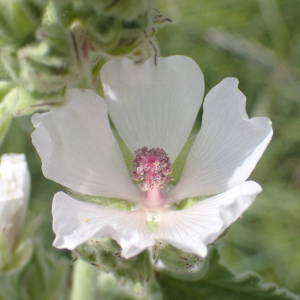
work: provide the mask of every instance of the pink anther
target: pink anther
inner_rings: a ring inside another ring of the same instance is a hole
[[[145,191],[150,191],[154,189],[161,189],[165,188],[172,178],[170,176],[171,172],[171,164],[170,160],[168,156],[164,150],[160,148],[154,148],[148,149],[147,147],[143,147],[135,151],[135,156],[133,162],[133,169],[132,176],[135,181],[139,182],[142,190]]]

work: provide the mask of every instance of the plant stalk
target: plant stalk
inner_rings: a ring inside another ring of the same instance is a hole
[[[73,273],[73,282],[71,294],[71,300],[96,300],[96,294],[97,288],[96,290],[97,280],[97,269],[91,265],[82,260],[78,259],[74,264]]]

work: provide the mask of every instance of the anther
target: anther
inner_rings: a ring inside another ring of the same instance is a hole
[[[149,191],[155,189],[161,189],[165,188],[172,178],[170,177],[171,171],[171,164],[170,160],[168,156],[164,150],[160,148],[154,148],[148,149],[147,147],[143,147],[135,151],[135,156],[133,162],[133,168],[132,177],[135,181],[140,183],[141,189],[144,191]]]

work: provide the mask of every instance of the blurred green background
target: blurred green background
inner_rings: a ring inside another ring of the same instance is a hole
[[[156,0],[154,6],[172,18],[173,24],[160,30],[157,36],[161,50],[161,55],[182,54],[194,58],[201,67],[206,79],[206,92],[226,76],[239,77],[241,89],[247,97],[248,112],[251,116],[266,115],[272,119],[274,130],[273,140],[252,176],[256,180],[263,186],[264,190],[255,203],[242,219],[235,224],[224,238],[218,242],[223,262],[239,273],[251,269],[258,272],[268,281],[274,281],[300,294],[300,137],[300,0],[259,0],[255,1],[229,0],[225,1],[219,0]],[[53,193],[61,187],[43,178],[40,169],[40,161],[31,144],[30,135],[32,128],[28,116],[15,120],[2,148],[1,152],[26,152],[29,161],[33,184],[29,218],[42,217],[41,225],[37,235],[43,239],[46,248],[60,255],[67,255],[62,251],[57,251],[51,247],[52,238],[50,209]]]

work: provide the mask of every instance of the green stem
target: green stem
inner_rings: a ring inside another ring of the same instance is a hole
[[[91,265],[79,259],[75,262],[73,272],[73,283],[71,295],[71,300],[95,300],[96,295],[97,273],[97,269]]]

